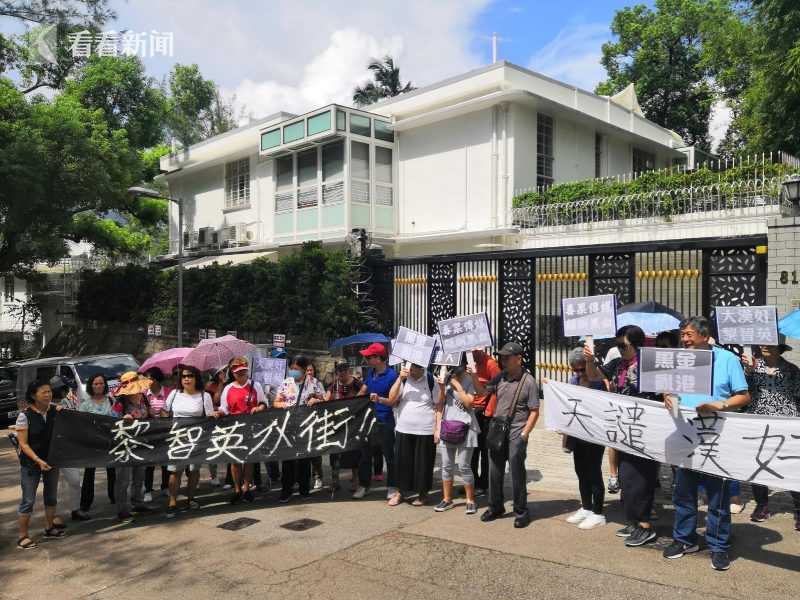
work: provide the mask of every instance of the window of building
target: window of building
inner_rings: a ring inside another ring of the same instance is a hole
[[[276,159],[274,163],[276,186],[276,192],[275,196],[276,202],[275,208],[277,213],[291,211],[293,207],[294,194],[293,189],[293,155],[281,157]]]
[[[317,205],[317,147],[297,154],[297,177],[298,193],[297,206],[299,209],[313,207]]]
[[[312,117],[307,120],[307,135],[311,136],[321,132],[326,131],[331,129],[331,114],[330,110]]]
[[[655,154],[636,148],[633,148],[633,173],[640,173],[656,169],[655,168]]]
[[[393,203],[393,180],[392,149],[375,146],[375,183],[376,181],[375,200],[376,204],[391,206]]]
[[[337,109],[336,112],[336,126],[337,130],[344,131],[346,130],[346,115],[345,111]]]
[[[374,121],[375,133],[375,138],[381,140],[389,142],[394,142],[394,131],[390,128],[390,124],[386,122],[376,120]]]
[[[554,159],[553,138],[553,119],[546,115],[539,113],[537,116],[537,186],[544,187],[552,185],[553,181],[553,163]]]
[[[270,131],[264,132],[261,136],[261,150],[263,151],[277,146],[281,144],[281,132],[279,128]]]
[[[226,163],[225,168],[225,209],[239,208],[250,205],[250,172],[249,157],[239,160]]]
[[[369,137],[371,134],[370,118],[350,113],[350,131],[354,134]]]
[[[603,136],[599,133],[595,133],[595,178],[599,178],[602,177],[602,164],[603,154],[602,150],[603,144]]]
[[[303,138],[305,133],[305,125],[303,121],[300,121],[283,127],[283,143],[289,143]]]
[[[353,202],[369,204],[370,200],[370,175],[369,144],[353,141],[351,144],[351,196]]]
[[[13,275],[7,275],[4,279],[4,297],[5,301],[13,301],[15,292],[15,279]]]
[[[344,170],[344,142],[340,141],[325,145],[322,149],[322,161],[323,191],[322,200],[323,204],[333,204],[344,200],[344,182],[343,178]]]

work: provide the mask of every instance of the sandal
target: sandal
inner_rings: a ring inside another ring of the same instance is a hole
[[[392,506],[393,507],[399,505],[402,500],[402,495],[398,492],[393,495],[387,502],[388,506]]]
[[[33,549],[37,547],[37,543],[27,536],[18,539],[16,544],[18,549],[26,550]]]
[[[44,529],[44,538],[59,538],[64,537],[65,533],[64,529],[59,529],[55,526]]]

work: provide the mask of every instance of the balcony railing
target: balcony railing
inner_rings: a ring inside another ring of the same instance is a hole
[[[726,182],[710,185],[640,193],[567,202],[512,208],[512,218],[514,226],[524,229],[535,229],[592,224],[613,226],[613,221],[636,220],[647,222],[668,222],[675,216],[694,216],[698,220],[706,220],[747,215],[751,216],[777,214],[780,210],[782,176],[750,180]]]

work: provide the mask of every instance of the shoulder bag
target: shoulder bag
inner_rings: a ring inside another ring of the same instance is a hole
[[[487,448],[491,451],[497,453],[502,452],[507,444],[511,426],[523,386],[528,376],[528,372],[524,372],[516,388],[514,397],[509,415],[502,417],[493,417],[490,422],[487,432],[486,440]]]

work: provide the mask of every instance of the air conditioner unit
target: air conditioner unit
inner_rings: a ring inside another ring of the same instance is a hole
[[[241,245],[246,245],[250,243],[253,238],[253,234],[248,228],[246,224],[240,223],[235,226],[236,228],[236,242]]]

